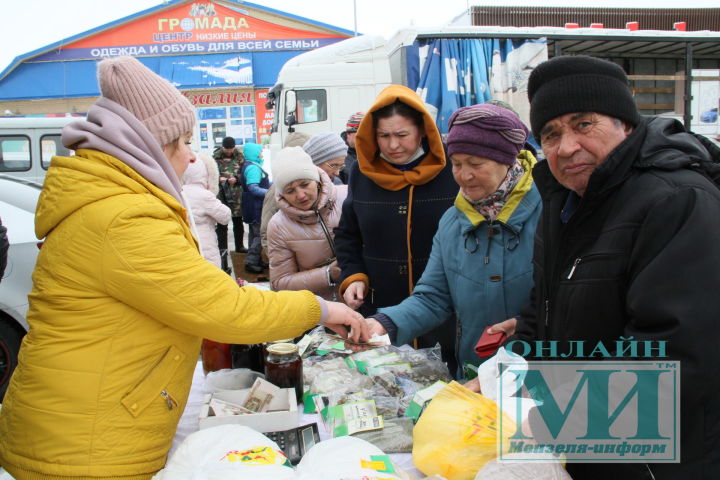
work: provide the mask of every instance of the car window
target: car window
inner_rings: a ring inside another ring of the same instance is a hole
[[[0,172],[21,171],[26,171],[30,169],[31,163],[30,139],[25,136],[0,136]]]
[[[54,134],[50,135],[43,135],[41,138],[42,166],[45,169],[49,168],[51,160],[53,156],[69,156],[73,155],[73,151],[66,148],[62,143],[60,134]]]

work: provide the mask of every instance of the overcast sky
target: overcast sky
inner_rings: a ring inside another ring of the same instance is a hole
[[[4,70],[15,57],[124,17],[161,4],[163,0],[2,0],[2,25],[0,29],[0,71]],[[357,4],[357,28],[360,33],[380,34],[387,38],[400,28],[409,25],[432,27],[446,24],[453,18],[467,10],[468,5],[479,4],[489,5],[566,6],[577,6],[577,0],[410,0],[321,0],[258,0],[251,2],[347,29],[353,31],[354,25],[353,4]],[[650,8],[667,7],[718,7],[718,0],[687,0],[680,2],[665,0],[585,0],[582,6],[623,7],[633,6]]]

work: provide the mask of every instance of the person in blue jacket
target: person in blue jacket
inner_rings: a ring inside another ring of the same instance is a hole
[[[435,235],[429,260],[422,276],[410,296],[397,305],[383,308],[367,319],[372,332],[379,334],[389,333],[393,343],[400,345],[440,325],[455,312],[457,321],[456,340],[456,355],[458,363],[458,378],[472,376],[470,365],[478,365],[481,361],[473,349],[485,328],[517,315],[528,300],[533,282],[533,238],[541,210],[541,198],[533,182],[531,171],[536,161],[531,152],[523,149],[528,135],[528,128],[512,111],[493,105],[483,104],[460,108],[450,117],[447,144],[453,175],[460,188],[454,204],[442,217]]]
[[[245,260],[245,270],[251,273],[261,273],[268,266],[262,262],[261,253],[262,249],[260,233],[261,215],[264,198],[270,185],[268,175],[263,169],[262,146],[251,142],[243,144],[243,152],[245,159],[245,164],[242,171],[242,184],[243,188],[242,199],[242,215],[245,221],[249,225],[248,250]]]

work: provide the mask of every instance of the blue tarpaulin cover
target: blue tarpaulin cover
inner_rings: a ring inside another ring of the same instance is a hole
[[[546,40],[474,39],[441,39],[417,39],[407,55],[408,86],[417,92],[436,116],[436,122],[442,134],[447,133],[447,124],[452,113],[460,107],[482,103],[492,99],[502,100],[512,105],[524,121],[528,121],[529,108],[526,91],[528,74],[538,64],[547,59]]]

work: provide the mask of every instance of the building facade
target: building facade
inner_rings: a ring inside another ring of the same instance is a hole
[[[233,0],[204,1],[175,0],[102,26],[18,57],[0,76],[0,111],[14,115],[83,114],[100,95],[96,77],[96,63],[103,58],[129,54],[175,85],[196,106],[197,118],[196,143],[201,150],[210,151],[226,136],[234,136],[238,142],[261,142],[270,132],[273,112],[265,109],[267,90],[275,83],[279,70],[287,60],[301,53],[339,41],[353,35],[350,31],[248,2]]]

